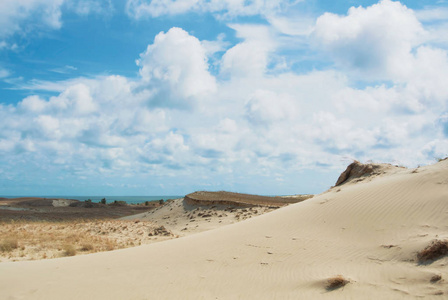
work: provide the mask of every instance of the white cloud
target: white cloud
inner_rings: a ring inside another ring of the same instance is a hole
[[[26,21],[30,23],[35,27],[48,27],[52,29],[58,29],[62,26],[61,19],[61,7],[64,1],[65,0],[19,0],[15,1],[0,1],[0,37],[4,38],[10,36],[15,33],[20,31],[22,34],[24,31],[22,24]]]
[[[216,41],[201,41],[181,28],[175,28],[159,33],[138,59],[139,77],[131,79],[120,76],[105,76],[93,78],[77,78],[61,82],[34,81],[20,88],[57,92],[56,96],[47,99],[37,95],[26,97],[18,105],[0,106],[0,157],[20,157],[23,162],[38,161],[45,165],[65,167],[75,175],[90,176],[98,171],[104,176],[134,176],[147,175],[156,178],[175,177],[210,182],[210,178],[218,178],[216,185],[220,188],[221,175],[236,184],[255,178],[271,181],[275,178],[287,185],[295,182],[296,175],[302,168],[338,168],[347,163],[347,158],[366,159],[412,165],[429,163],[434,155],[442,155],[447,149],[447,106],[448,92],[445,88],[448,69],[448,57],[445,49],[425,44],[426,27],[419,22],[412,11],[397,2],[383,1],[368,8],[352,8],[346,17],[326,14],[319,18],[311,41],[301,37],[301,42],[318,41],[337,63],[337,67],[327,66],[298,73],[288,68],[293,58],[282,51],[296,48],[284,44],[284,35],[307,36],[306,32],[289,30],[290,23],[265,25],[230,24],[240,41],[231,47],[219,36]],[[359,84],[352,74],[361,74],[360,80],[380,79],[385,81]],[[217,67],[216,77],[209,72],[210,58]],[[277,69],[273,64],[282,62],[286,63]],[[160,0],[159,5],[172,5]]]
[[[221,52],[227,49],[230,44],[230,43],[225,41],[225,34],[222,33],[218,35],[216,40],[212,41],[201,41],[201,43],[206,52],[207,56],[213,56],[216,52]]]
[[[147,50],[141,54],[137,64],[140,68],[140,75],[143,81],[147,83],[153,91],[157,94],[152,101],[162,106],[170,106],[174,105],[187,107],[191,106],[196,99],[215,90],[215,78],[209,73],[208,68],[206,50],[198,39],[179,28],[172,28],[166,33],[160,32],[154,39],[154,43],[148,46]]]
[[[7,0],[5,1],[0,1],[0,38],[6,39],[16,34],[23,36],[35,30],[39,31],[46,30],[56,30],[61,28],[63,24],[62,17],[62,13],[64,9],[71,10],[80,15],[99,14],[110,15],[114,9],[111,0],[19,0],[11,1]],[[14,43],[10,45],[5,41],[0,41],[0,49],[9,49],[13,50],[18,47]]]
[[[422,22],[431,22],[435,21],[448,20],[448,7],[426,7],[426,8],[419,10],[415,12],[418,19]]]
[[[128,0],[126,6],[127,13],[131,16],[137,19],[145,17],[158,17],[164,15],[176,15],[191,12],[196,12],[200,13],[207,12],[216,13],[221,17],[227,18],[237,16],[247,16],[260,14],[265,15],[284,9],[290,5],[294,4],[299,1],[283,0],[273,0],[269,1],[253,0],[248,1],[244,0],[214,0],[210,1],[204,0],[182,0],[178,1],[174,0]]]
[[[221,69],[221,74],[241,77],[248,76],[260,76],[264,74],[267,68],[269,61],[269,54],[275,50],[276,45],[269,28],[267,26],[259,25],[249,25],[233,24],[229,26],[236,31],[237,37],[242,38],[243,42],[237,44],[233,47],[226,51],[222,58]]]
[[[287,94],[278,94],[271,91],[257,90],[246,105],[246,114],[248,119],[256,126],[270,125],[271,123],[278,122],[286,122],[290,123],[293,118],[301,117],[295,99]]]
[[[425,31],[412,10],[398,2],[383,0],[378,3],[367,8],[359,7],[353,7],[349,9],[347,16],[341,16],[330,13],[326,13],[317,19],[314,35],[318,43],[331,55],[335,62],[344,68],[368,79],[393,80],[399,80],[409,72],[412,67],[412,50],[424,40]]]

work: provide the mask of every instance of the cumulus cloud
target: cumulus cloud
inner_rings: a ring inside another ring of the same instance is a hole
[[[412,11],[397,2],[383,1],[369,8],[351,8],[346,16],[326,14],[319,18],[311,39],[322,44],[338,65],[297,72],[286,67],[276,72],[269,72],[275,58],[292,59],[281,52],[286,48],[271,25],[230,24],[240,41],[229,47],[221,36],[216,44],[200,40],[179,27],[159,33],[137,60],[139,75],[133,79],[120,76],[103,76],[89,79],[80,78],[54,83],[35,81],[27,88],[54,92],[56,96],[46,98],[36,95],[26,97],[18,105],[0,105],[0,161],[13,157],[13,161],[36,162],[63,169],[79,177],[97,174],[121,177],[147,175],[159,178],[176,176],[188,180],[210,182],[219,188],[224,174],[230,188],[256,177],[251,184],[279,182],[294,187],[297,174],[305,168],[342,168],[348,159],[373,160],[414,165],[431,162],[434,156],[445,156],[448,152],[447,91],[444,87],[448,73],[448,58],[446,50],[424,42],[420,37],[427,32]],[[209,71],[211,55],[217,62],[218,70],[214,77]],[[351,72],[358,72],[367,83],[359,85]],[[10,174],[16,172],[11,165],[6,163]],[[404,64],[397,69],[391,67],[397,63]],[[370,83],[371,78],[386,81]],[[327,187],[320,185],[314,191],[319,191]]]
[[[202,96],[215,90],[215,78],[209,73],[207,59],[206,50],[198,39],[190,35],[181,28],[171,28],[167,33],[161,32],[155,38],[153,44],[149,45],[145,52],[141,54],[137,64],[140,68],[139,72],[143,82],[147,83],[156,95],[152,99],[157,105],[166,106],[170,106],[175,105],[187,107],[193,104],[192,101]]]
[[[249,121],[256,126],[265,125],[269,125],[275,122],[289,122],[294,118],[300,115],[296,102],[291,95],[285,94],[278,94],[271,91],[257,90],[246,105],[246,115]]]
[[[269,61],[269,54],[275,50],[276,44],[272,37],[272,34],[267,26],[259,25],[249,25],[233,24],[229,26],[236,31],[236,36],[244,40],[226,51],[222,58],[221,67],[221,73],[225,75],[236,76],[260,76],[264,74],[267,68]]]
[[[317,19],[314,34],[316,41],[330,54],[337,64],[346,69],[361,74],[364,78],[377,80],[400,79],[407,74],[412,67],[412,50],[423,41],[425,31],[412,10],[398,2],[383,0],[378,3],[367,8],[359,7],[350,8],[346,17],[330,13],[326,13]]]

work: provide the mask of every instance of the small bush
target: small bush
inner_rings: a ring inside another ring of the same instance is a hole
[[[65,255],[63,256],[72,256],[76,255],[77,252],[74,246],[69,244],[65,245],[64,244],[63,250],[64,250],[63,254]]]
[[[127,206],[127,202],[125,201],[119,201],[115,200],[114,202],[109,204],[109,205],[116,206]]]
[[[106,204],[106,198],[102,198],[100,202],[102,204]]]
[[[435,283],[441,280],[442,278],[442,276],[437,274],[435,275],[433,275],[430,280],[431,283]]]
[[[426,248],[421,251],[417,253],[417,257],[420,263],[423,263],[429,261],[433,261],[438,259],[444,256],[448,255],[448,240],[441,241],[439,240],[434,240]]]
[[[349,283],[349,281],[345,279],[342,275],[338,275],[334,277],[327,280],[327,282],[326,289],[330,291],[333,290],[337,289],[344,286]]]
[[[91,251],[95,248],[94,247],[92,244],[86,243],[82,245],[80,250],[83,251]]]
[[[0,244],[0,251],[3,252],[9,252],[13,250],[18,248],[18,243],[17,239],[11,238],[3,240]]]

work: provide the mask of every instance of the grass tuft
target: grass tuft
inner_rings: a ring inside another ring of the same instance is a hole
[[[63,251],[64,249],[63,255],[66,256],[75,256],[77,252],[74,246],[70,244],[66,244],[65,246],[64,244]]]
[[[82,245],[80,250],[83,251],[90,251],[94,250],[95,247],[91,244],[89,243],[86,243],[82,244]]]
[[[433,275],[430,280],[431,283],[435,283],[441,280],[442,278],[442,276],[438,274],[434,275]]]
[[[327,280],[326,289],[330,291],[337,289],[344,286],[349,283],[349,280],[345,279],[342,275],[337,275],[337,276],[330,278]]]
[[[438,259],[444,256],[448,255],[448,240],[440,241],[442,240],[434,240],[426,248],[421,251],[417,253],[417,257],[420,263],[424,263],[429,261],[433,261]]]
[[[0,251],[3,252],[9,252],[13,250],[18,248],[18,243],[17,239],[13,238],[8,238],[4,240],[0,243]]]

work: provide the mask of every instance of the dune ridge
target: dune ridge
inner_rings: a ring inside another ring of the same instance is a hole
[[[418,261],[417,254],[435,240],[446,240],[448,236],[448,160],[433,165],[412,170],[390,166],[373,176],[363,177],[362,181],[352,180],[337,186],[324,193],[306,201],[284,207],[266,214],[234,224],[169,241],[111,252],[42,261],[9,263],[0,264],[0,299],[273,299],[418,299],[443,299],[448,293],[448,256],[424,263]],[[339,276],[347,283],[343,286],[328,289],[329,282]]]

